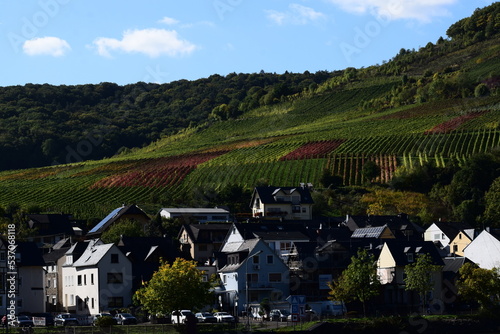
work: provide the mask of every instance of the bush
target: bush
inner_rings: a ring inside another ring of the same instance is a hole
[[[115,319],[109,316],[104,316],[99,318],[95,321],[95,325],[99,327],[109,327],[116,324],[116,323]]]

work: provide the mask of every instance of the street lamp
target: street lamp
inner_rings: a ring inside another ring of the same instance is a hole
[[[250,324],[249,319],[250,319],[249,308],[249,293],[248,274],[248,263],[249,259],[254,257],[255,256],[256,256],[263,252],[260,250],[258,251],[252,255],[249,254],[245,261],[246,261],[246,273],[245,277],[246,287],[246,306],[247,322],[246,326],[247,330],[250,328]]]

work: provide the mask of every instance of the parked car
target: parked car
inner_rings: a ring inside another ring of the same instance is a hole
[[[171,313],[171,320],[172,324],[182,324],[187,322],[190,318],[196,321],[196,317],[191,310],[176,310]]]
[[[23,315],[18,315],[13,322],[13,325],[16,327],[33,327],[34,325],[33,321],[32,320],[29,316]]]
[[[282,309],[272,309],[270,313],[270,319],[273,321],[277,321],[286,322],[290,313],[288,310]]]
[[[132,315],[128,313],[119,313],[115,315],[114,319],[115,319],[117,324],[120,325],[128,325],[137,324],[137,318]]]
[[[96,326],[96,322],[97,320],[103,317],[108,317],[112,319],[113,319],[114,323],[117,324],[117,322],[115,318],[114,318],[112,314],[104,312],[105,313],[99,313],[92,316],[92,325]]]
[[[220,323],[227,322],[235,322],[235,318],[233,316],[226,312],[217,312],[213,314],[215,315],[213,316],[218,320],[216,321]]]
[[[195,314],[196,317],[198,322],[205,323],[213,323],[217,322],[217,319],[212,313],[208,312],[200,312]]]
[[[32,314],[32,319],[35,325],[41,325],[44,323],[45,326],[54,326],[54,316],[51,314],[46,312],[44,313],[36,313]],[[41,319],[41,321],[43,322],[39,323]]]
[[[54,325],[57,326],[75,326],[79,325],[79,321],[77,319],[75,315],[68,313],[61,313],[63,314],[58,314],[54,319]]]

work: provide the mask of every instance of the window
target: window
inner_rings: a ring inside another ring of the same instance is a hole
[[[207,274],[203,274],[202,277],[202,282],[208,282],[209,280],[209,278]]]
[[[94,285],[94,274],[92,273],[90,277],[91,283],[91,285]]]
[[[91,308],[95,308],[94,303],[94,298],[91,298]]]
[[[121,273],[108,273],[107,276],[107,283],[123,283],[123,274]]]
[[[82,283],[85,285],[87,285],[87,280],[86,279],[87,275],[83,275],[84,282]]]
[[[119,263],[119,258],[118,254],[111,254],[111,263]]]
[[[78,275],[77,278],[77,285],[80,286],[82,285],[82,275]]]
[[[51,286],[51,282],[49,278],[47,281],[47,288],[50,288]]]
[[[458,245],[453,245],[453,253],[459,252],[458,251]]]
[[[267,255],[267,264],[272,264],[274,263],[274,259],[273,255]]]
[[[458,236],[459,236],[459,239],[462,239],[462,234],[460,232]]]
[[[227,282],[227,276],[225,275],[223,275],[223,283],[226,284]]]
[[[259,264],[260,256],[258,255],[254,256],[253,257],[253,264]]]
[[[6,255],[5,251],[1,251],[0,254],[0,261],[5,261],[6,257]]]
[[[292,213],[300,213],[301,211],[301,206],[299,205],[295,205],[293,206],[292,207]]]
[[[256,273],[251,273],[247,274],[247,280],[249,283],[254,282],[258,282],[258,274]]]
[[[118,308],[123,307],[123,297],[109,297],[108,300],[108,307],[111,308]]]
[[[282,278],[281,273],[269,273],[269,282],[281,282]]]
[[[302,207],[302,213],[307,213],[307,208],[306,207]]]
[[[57,279],[54,278],[53,281],[53,287],[56,288],[57,288]]]
[[[291,250],[292,246],[291,247],[291,242],[280,242],[280,250],[284,251],[288,251]]]
[[[412,253],[407,253],[407,258],[408,262],[413,262],[414,260],[414,254]]]

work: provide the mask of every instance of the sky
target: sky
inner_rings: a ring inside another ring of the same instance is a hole
[[[441,37],[446,38],[446,30],[453,23],[494,2],[482,0],[210,0],[15,0],[0,0],[0,86],[23,85],[27,83],[61,85],[96,84],[103,82],[112,82],[122,85],[144,82],[166,83],[182,79],[194,80],[216,74],[269,72],[281,74],[286,71],[295,73],[342,70],[348,67],[367,67],[388,61],[403,48],[408,49],[423,47],[429,42],[435,43]]]

